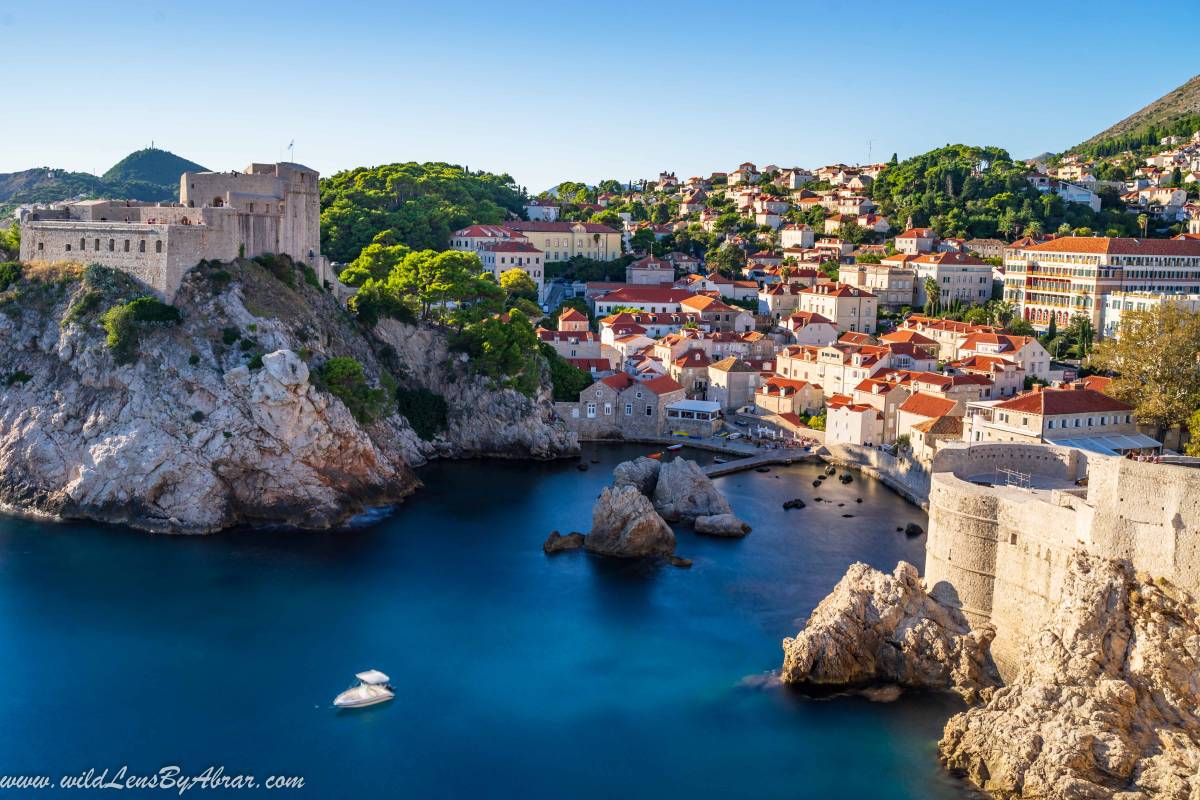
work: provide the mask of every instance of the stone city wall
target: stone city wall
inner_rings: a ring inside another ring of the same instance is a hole
[[[1138,570],[1200,594],[1200,471],[1084,454],[1063,448],[1005,443],[945,448],[935,459],[929,494],[929,522],[925,576],[935,598],[959,607],[973,624],[991,622],[998,631],[991,650],[1003,677],[1015,675],[1026,636],[1037,628],[1058,601],[1069,555],[1076,547],[1104,557],[1126,559]],[[967,479],[991,480],[1003,466],[1034,475],[1034,485],[1061,487],[1034,490],[1004,485],[986,486]],[[1070,487],[1083,473],[1088,477],[1087,489]]]
[[[915,504],[926,507],[930,489],[930,476],[920,463],[910,458],[896,457],[872,447],[842,443],[825,445],[824,459],[836,465],[854,468],[883,483]]]

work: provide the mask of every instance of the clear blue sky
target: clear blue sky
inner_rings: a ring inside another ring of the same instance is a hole
[[[130,151],[151,142],[217,170],[280,157],[294,138],[296,159],[322,171],[405,160],[441,160],[508,173],[536,192],[564,179],[636,178],[671,168],[682,177],[733,168],[742,160],[800,166],[867,161],[869,141],[874,159],[911,155],[950,142],[999,145],[1020,158],[1073,145],[1199,73],[1195,42],[1200,4],[1153,2],[861,3],[616,0],[593,4],[529,2],[236,2],[57,2],[0,2],[0,66],[5,77],[0,116],[0,173],[44,165],[99,173]]]

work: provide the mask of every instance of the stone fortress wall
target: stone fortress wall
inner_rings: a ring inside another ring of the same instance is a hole
[[[992,622],[998,631],[991,651],[1005,679],[1016,673],[1025,638],[1036,630],[1060,598],[1069,553],[1080,547],[1093,554],[1130,561],[1135,569],[1200,595],[1200,470],[1093,455],[1066,448],[1008,443],[953,445],[942,449],[934,460],[929,497],[929,523],[925,575],[935,598],[959,607],[973,624]],[[1014,469],[1029,476],[1030,489],[1007,484],[999,468]],[[1086,488],[1075,484],[1086,477]]]
[[[203,260],[230,260],[241,255],[252,257],[268,253],[286,254],[313,267],[321,281],[337,285],[327,259],[320,255],[319,174],[298,164],[253,164],[240,172],[183,173],[180,180],[180,203],[167,205],[127,201],[86,201],[26,212],[22,218],[21,261],[73,261],[102,264],[128,273],[171,302],[187,271]]]

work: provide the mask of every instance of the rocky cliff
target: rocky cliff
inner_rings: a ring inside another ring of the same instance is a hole
[[[305,282],[302,270],[241,262],[200,266],[188,275],[175,302],[180,320],[143,321],[131,316],[116,333],[101,326],[106,313],[143,293],[125,274],[67,265],[31,267],[0,299],[0,459],[0,504],[74,518],[88,518],[165,532],[207,532],[242,524],[277,523],[316,528],[331,527],[368,506],[395,503],[420,485],[410,468],[432,457],[513,456],[553,457],[577,450],[574,438],[553,420],[545,394],[531,400],[511,390],[495,390],[450,353],[440,332],[413,327],[364,332],[331,295]],[[432,388],[445,400],[444,426],[423,439],[395,409],[396,386]],[[350,407],[321,383],[320,365],[332,357],[349,357],[361,364],[370,412]]]
[[[1021,672],[1011,684],[996,691],[987,703],[958,715],[948,722],[940,747],[946,765],[997,797],[1072,800],[1087,798],[1195,800],[1200,794],[1200,639],[1199,609],[1192,598],[1164,583],[1138,577],[1123,563],[1075,552],[1053,618],[1027,643]]]

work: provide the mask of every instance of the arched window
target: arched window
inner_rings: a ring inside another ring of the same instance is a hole
[[[80,243],[80,250],[85,252],[86,248],[86,239],[82,237],[81,236]]]
[[[145,240],[140,240],[139,243],[139,252],[144,253],[146,250],[146,244]]]
[[[115,239],[109,239],[108,244],[108,250],[111,252],[115,250]]]
[[[124,251],[129,253],[130,249],[130,240],[126,239],[125,241],[124,239]]]
[[[163,242],[159,239],[155,244],[156,253],[163,253]]]

